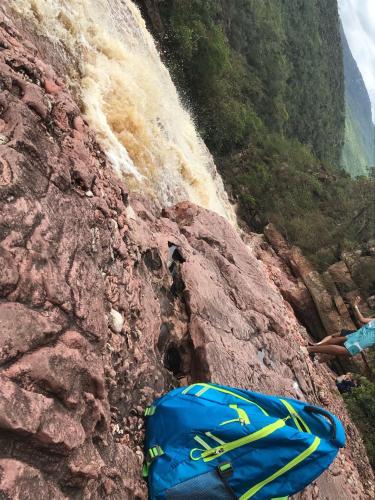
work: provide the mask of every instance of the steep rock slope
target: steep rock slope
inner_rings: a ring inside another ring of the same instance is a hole
[[[343,48],[343,52],[345,83],[346,116],[345,139],[342,155],[342,162],[345,169],[352,175],[364,175],[368,174],[368,167],[375,165],[375,128],[372,119],[371,104],[370,99],[361,74],[349,47],[342,25],[341,27],[341,36]]]
[[[375,304],[375,240],[371,240],[351,252],[343,252],[340,260],[333,264],[323,273],[319,273],[303,255],[299,248],[288,244],[285,239],[272,223],[265,228],[264,235],[256,237],[257,242],[254,248],[267,266],[270,261],[273,269],[277,258],[279,273],[274,276],[274,280],[284,297],[292,306],[301,323],[309,328],[311,334],[316,338],[322,338],[327,335],[335,334],[341,329],[355,329],[356,325],[351,315],[349,305],[356,296],[362,296],[362,308],[369,317]],[[267,245],[267,252],[262,252],[261,248]],[[280,269],[285,270],[279,279]]]
[[[311,336],[317,340],[329,335],[336,334],[343,329],[354,330],[361,326],[356,320],[351,310],[350,304],[356,296],[361,296],[362,300],[361,309],[368,317],[372,317],[375,304],[375,241],[371,240],[354,251],[342,253],[341,260],[333,264],[323,273],[319,273],[311,264],[298,247],[288,244],[285,239],[273,224],[269,224],[264,231],[264,235],[251,235],[251,245],[268,270],[272,279],[284,297],[292,307],[301,324],[305,326]],[[362,353],[349,361],[326,357],[326,361],[331,361],[335,370],[344,373],[348,371],[360,371],[371,380],[375,377],[366,353]]]
[[[332,468],[300,497],[305,498],[365,498],[372,495],[373,479],[358,432],[349,419],[327,369],[314,366],[299,350],[307,336],[268,274],[267,269],[224,218],[186,202],[160,213],[148,201],[129,195],[122,183],[112,172],[101,149],[61,79],[4,13],[0,20],[0,298],[0,493],[7,498],[91,498],[132,499],[146,497],[145,485],[139,481],[143,434],[142,407],[178,382],[173,374],[187,383],[199,380],[208,380],[297,397],[324,404],[343,418],[348,434],[348,445]]]

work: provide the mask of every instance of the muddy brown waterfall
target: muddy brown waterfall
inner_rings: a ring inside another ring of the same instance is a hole
[[[168,72],[162,63],[153,41],[138,10],[130,0],[51,0],[12,0],[11,5],[18,14],[28,21],[34,23],[40,36],[47,37],[67,61],[70,87],[74,88],[81,101],[90,124],[95,130],[115,170],[134,187],[146,191],[164,204],[187,199],[213,210],[234,221],[234,216],[211,156],[195,129],[193,121],[181,102]]]

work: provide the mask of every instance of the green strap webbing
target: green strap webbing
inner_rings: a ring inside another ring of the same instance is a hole
[[[245,410],[239,407],[235,404],[230,404],[232,405],[229,405],[231,409],[235,410],[238,414],[240,422],[245,425],[250,423],[250,420]]]
[[[229,462],[225,462],[223,463],[218,465],[217,469],[219,473],[222,478],[226,478],[230,477],[233,473],[233,468],[231,463]]]
[[[144,416],[151,416],[155,414],[156,408],[155,406],[150,406],[146,408],[144,412]]]
[[[147,478],[149,473],[149,465],[146,463],[145,463],[142,468],[142,476],[143,478]]]
[[[148,458],[151,462],[155,459],[164,454],[164,452],[160,446],[158,445],[157,445],[150,448],[147,453]]]
[[[211,449],[211,446],[204,441],[200,436],[196,435],[194,438],[194,440],[198,442],[202,447],[206,449],[206,450]]]
[[[227,470],[231,468],[231,464],[229,463],[224,463],[226,464],[222,464],[218,466],[218,467],[221,472],[225,472]]]
[[[313,453],[314,453],[319,446],[321,441],[319,437],[315,436],[314,440],[310,446],[305,450],[273,474],[251,488],[241,496],[239,500],[247,500],[251,498],[258,493],[261,489],[301,463],[306,459]]]
[[[145,462],[142,468],[142,477],[146,479],[148,476],[150,467],[155,459],[165,454],[162,448],[158,445],[152,447],[147,451],[146,455]]]
[[[218,437],[214,435],[210,432],[206,432],[205,434],[208,438],[209,437],[221,445],[227,444],[224,442],[226,441],[224,441]]]
[[[158,445],[152,447],[147,451],[146,456],[145,462],[142,468],[142,476],[143,478],[147,478],[149,474],[149,469],[155,459],[165,454],[162,448]]]

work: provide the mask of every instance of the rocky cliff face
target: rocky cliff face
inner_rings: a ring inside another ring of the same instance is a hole
[[[186,202],[160,212],[150,202],[130,193],[115,175],[61,78],[5,14],[1,13],[0,26],[0,453],[0,492],[6,499],[43,498],[132,499],[146,497],[146,488],[140,479],[143,432],[142,409],[157,396],[177,384],[206,380],[301,398],[327,406],[342,418],[348,432],[348,445],[328,472],[298,497],[308,499],[364,499],[373,495],[373,477],[358,432],[350,421],[327,367],[313,365],[299,349],[307,341],[306,332],[278,288],[291,303],[298,294],[311,305],[311,297],[264,242],[257,246],[253,237],[246,244],[233,227],[218,215]],[[319,314],[311,312],[316,329],[321,328]]]
[[[375,302],[375,248],[374,241],[370,241],[354,251],[350,252],[343,252],[340,260],[328,268],[326,272],[322,273],[317,272],[303,255],[299,248],[288,244],[275,226],[271,224],[265,228],[264,235],[250,235],[251,246],[265,265],[272,279],[285,299],[292,307],[296,316],[300,322],[314,339],[319,340],[328,335],[337,334],[343,329],[354,330],[361,326],[353,316],[350,304],[357,295],[362,297],[361,310],[369,317],[374,316]],[[348,371],[359,371],[373,380],[374,375],[365,353],[350,360],[342,360],[327,356],[321,358],[327,361],[331,361],[334,369],[342,374]]]
[[[271,224],[265,228],[264,237],[259,237],[255,249],[272,273],[274,269],[283,269],[287,276],[287,280],[281,279],[277,272],[273,274],[273,280],[280,290],[285,299],[291,304],[298,318],[309,330],[313,337],[320,339],[327,335],[335,334],[342,329],[354,329],[358,326],[350,312],[350,304],[356,296],[362,296],[362,309],[371,317],[375,304],[375,240],[369,241],[360,248],[350,252],[343,252],[340,260],[329,267],[326,272],[320,274],[313,268],[311,264],[302,254],[298,247],[288,245],[276,227]],[[266,252],[262,251],[266,247]]]

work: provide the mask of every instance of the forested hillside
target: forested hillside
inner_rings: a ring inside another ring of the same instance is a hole
[[[139,4],[156,38],[187,105],[193,114],[204,138],[215,157],[228,189],[239,205],[239,214],[253,230],[259,230],[270,221],[276,222],[290,241],[296,243],[322,267],[335,260],[340,251],[372,236],[375,225],[375,201],[366,194],[374,189],[374,179],[353,180],[340,167],[345,125],[344,76],[339,16],[336,2],[319,0],[154,0],[138,0]]]
[[[375,165],[375,128],[372,121],[371,104],[370,99],[361,74],[350,50],[344,31],[341,26],[341,32],[343,48],[345,81],[346,115],[346,122],[345,139],[342,157],[342,163],[345,169],[353,175],[367,175],[369,166],[371,167]]]
[[[336,1],[312,0],[282,0],[280,6],[283,18],[283,24],[286,35],[285,57],[290,63],[291,68],[288,76],[286,101],[289,118],[286,129],[288,136],[297,138],[304,144],[311,145],[312,149],[320,160],[336,164],[339,160],[343,143],[344,123],[344,92],[342,58],[340,38],[338,30],[338,15]]]

